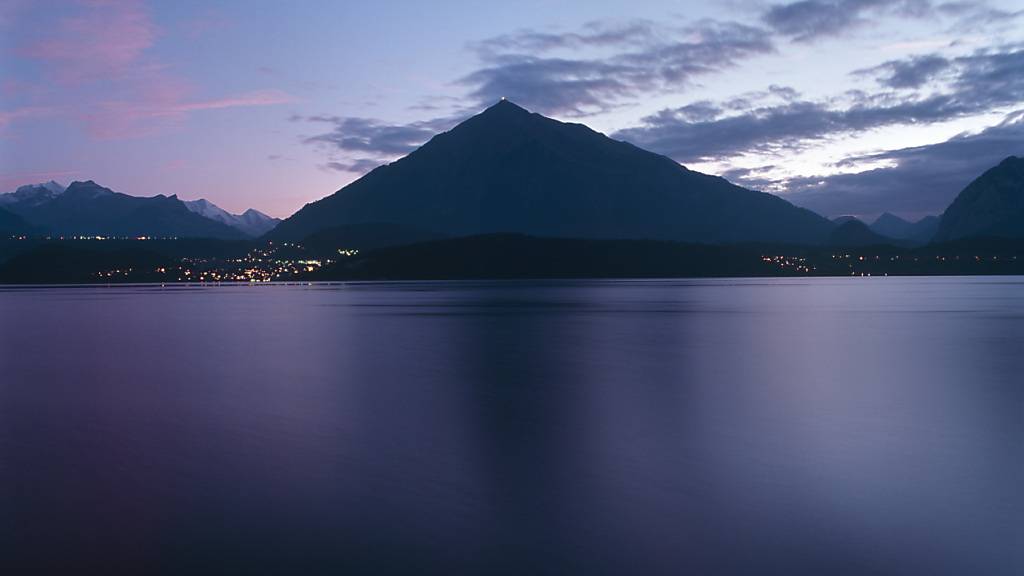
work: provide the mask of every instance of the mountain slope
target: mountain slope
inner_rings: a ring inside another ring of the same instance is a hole
[[[395,224],[367,223],[329,228],[321,230],[300,241],[303,247],[315,254],[330,258],[337,257],[337,250],[352,250],[367,251],[386,247],[411,244],[442,239],[440,234]]]
[[[273,218],[253,209],[249,209],[241,215],[232,214],[205,199],[200,199],[193,201],[184,201],[185,206],[191,211],[212,220],[217,221],[232,227],[251,237],[260,237],[276,227],[281,219]]]
[[[7,209],[17,214],[33,225],[51,234],[67,236],[115,236],[198,237],[231,239],[243,237],[238,230],[191,212],[176,196],[135,197],[114,192],[91,181],[73,183],[62,193],[42,202],[19,202],[7,205]]]
[[[1024,237],[1024,158],[1011,156],[987,171],[968,185],[957,197],[942,216],[935,240],[941,242],[970,237],[986,236],[1016,238]]]
[[[0,206],[17,204],[28,205],[37,205],[49,201],[63,193],[65,191],[65,187],[52,180],[45,183],[20,186],[15,192],[4,194],[0,194]]]
[[[298,241],[320,230],[353,224],[392,223],[450,236],[510,232],[540,236],[654,239],[705,242],[765,241],[818,242],[825,240],[832,225],[823,218],[772,195],[746,190],[719,178],[690,171],[670,159],[609,138],[582,125],[562,123],[525,110],[507,101],[502,101],[393,163],[376,169],[331,196],[308,205],[282,223],[268,235],[269,239]]]
[[[880,235],[896,239],[910,240],[919,243],[927,243],[935,234],[939,225],[939,218],[935,216],[927,216],[914,223],[887,212],[877,218],[870,226],[871,230]]]
[[[31,230],[31,226],[25,220],[16,214],[0,207],[0,235],[4,236],[8,235],[25,233]]]
[[[834,228],[829,237],[828,244],[834,246],[852,247],[888,244],[892,244],[892,239],[882,236],[871,230],[868,226],[858,219],[851,219],[845,221]]]

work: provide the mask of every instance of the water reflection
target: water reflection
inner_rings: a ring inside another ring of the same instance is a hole
[[[848,279],[839,280],[366,284],[198,289],[120,288],[0,291],[0,536],[9,562],[46,569],[285,571],[639,573],[1020,574],[1024,569],[1024,444],[1024,393],[1018,379],[1024,365],[1024,284],[1006,279]]]

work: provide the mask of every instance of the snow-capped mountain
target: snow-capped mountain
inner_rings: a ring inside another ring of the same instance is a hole
[[[253,209],[249,209],[239,215],[232,214],[205,199],[183,202],[189,210],[205,217],[225,224],[253,237],[258,237],[273,229],[281,220],[273,218]]]
[[[51,181],[43,183],[20,186],[16,191],[5,194],[0,194],[0,205],[8,205],[16,203],[26,205],[37,205],[48,201],[62,194],[66,189],[66,187],[52,180]]]

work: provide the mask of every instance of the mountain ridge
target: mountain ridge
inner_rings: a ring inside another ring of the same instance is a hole
[[[914,222],[904,219],[889,212],[884,212],[869,227],[874,232],[881,235],[900,240],[906,240],[921,244],[928,243],[934,236],[938,229],[939,223],[939,217],[933,215],[924,217]]]
[[[947,241],[970,237],[980,237],[985,236],[1011,238],[1024,237],[1024,157],[1010,156],[985,172],[965,187],[942,215],[935,241]]]
[[[261,236],[276,226],[279,221],[251,208],[239,215],[231,214],[205,199],[194,201],[181,201],[177,195],[142,197],[118,193],[91,180],[77,181],[66,187],[52,180],[45,183],[22,185],[13,192],[0,195],[0,208],[17,217],[24,223],[15,227],[9,216],[5,218],[7,228],[21,234],[26,231],[66,236],[75,235],[128,236],[182,236],[193,237],[197,234],[210,237],[229,239],[246,237],[253,238]],[[136,226],[131,223],[131,209],[141,209],[137,216],[142,218]],[[190,213],[203,219],[198,221],[191,215],[183,214],[179,203]],[[97,202],[104,205],[101,209],[91,205]],[[103,210],[109,210],[111,214],[103,214]],[[226,231],[221,225],[231,229]]]
[[[118,193],[91,180],[72,182],[62,193],[40,202],[17,202],[5,204],[5,208],[19,216],[30,224],[50,234],[65,236],[111,236],[204,237],[230,239],[243,237],[239,231],[189,211],[176,195],[167,196],[139,197]]]
[[[202,198],[197,200],[183,201],[188,209],[209,219],[217,221],[237,229],[251,237],[259,237],[274,229],[281,219],[273,218],[257,210],[250,208],[241,214],[232,214],[206,199]]]
[[[448,131],[433,136],[427,143],[399,160],[377,168],[333,194],[303,207],[265,237],[272,240],[299,240],[325,228],[382,221],[451,236],[493,233],[518,233],[542,236],[592,238],[624,238],[708,242],[779,241],[821,243],[833,227],[826,219],[775,196],[738,187],[721,178],[694,172],[666,157],[608,137],[580,124],[558,122],[503,100]]]

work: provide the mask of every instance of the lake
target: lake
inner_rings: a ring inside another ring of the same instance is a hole
[[[249,286],[0,288],[0,572],[5,573],[175,573],[829,574],[1016,575],[1024,574],[1024,278],[877,278],[628,281],[377,283]]]

